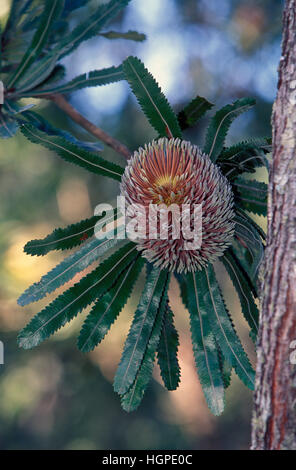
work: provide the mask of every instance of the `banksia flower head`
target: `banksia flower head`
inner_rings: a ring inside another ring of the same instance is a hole
[[[204,267],[218,258],[231,243],[234,231],[233,193],[227,179],[223,176],[218,166],[212,163],[208,156],[202,153],[198,147],[180,139],[173,139],[161,138],[136,151],[129,161],[121,181],[121,195],[125,197],[126,211],[128,220],[139,217],[139,236],[136,240],[138,249],[147,260],[160,267],[179,272],[186,271],[193,272]],[[167,239],[161,239],[160,230],[161,215],[170,206],[178,210],[168,212],[167,225]],[[192,232],[199,229],[200,242],[195,246],[191,239],[191,246],[186,233],[186,227]],[[155,238],[149,230],[153,218],[157,219],[159,229]],[[180,228],[179,236],[174,235],[173,225],[179,218]],[[194,220],[194,207],[199,207],[201,220]],[[138,207],[144,208],[140,218]],[[189,205],[189,212],[183,210],[185,205]]]

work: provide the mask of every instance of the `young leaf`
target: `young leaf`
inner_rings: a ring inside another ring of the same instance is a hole
[[[18,302],[19,305],[23,306],[41,299],[61,286],[72,279],[76,274],[84,270],[118,242],[117,238],[106,239],[99,240],[95,238],[94,239],[83,245],[79,250],[67,257],[47,274],[42,277],[40,281],[32,285],[19,297]]]
[[[244,98],[238,100],[232,104],[227,105],[218,111],[211,120],[209,127],[208,127],[205,144],[203,151],[210,157],[214,163],[223,149],[226,137],[228,131],[230,126],[234,119],[244,112],[248,110],[255,104],[255,100],[248,98]]]
[[[86,169],[91,172],[112,178],[120,182],[124,169],[120,167],[120,166],[105,160],[101,157],[76,146],[76,145],[60,136],[48,135],[33,126],[29,124],[22,124],[21,129],[22,133],[32,142],[42,145],[50,150],[54,151],[62,158],[67,161],[78,165]]]
[[[127,301],[132,291],[134,284],[140,273],[144,264],[144,260],[140,255],[136,260],[132,262],[128,268],[124,271],[116,281],[115,285],[101,298],[96,303],[87,317],[82,327],[78,340],[78,346],[81,351],[88,352],[92,350],[101,342],[120,313]]]
[[[247,180],[241,177],[235,180],[233,184],[238,201],[241,207],[246,210],[253,213],[266,216],[267,212],[267,186],[264,182],[260,182],[255,180]]]
[[[224,408],[224,384],[220,368],[217,348],[216,345],[209,320],[208,306],[203,299],[204,293],[200,287],[199,282],[199,277],[193,273],[189,273],[186,278],[188,297],[188,307],[190,314],[190,320],[193,349],[198,376],[208,405],[212,413],[217,416],[223,412]]]
[[[165,309],[167,302],[167,292],[169,280],[167,275],[167,281],[164,287],[161,300],[148,344],[140,367],[133,384],[129,391],[121,397],[121,404],[124,410],[128,412],[134,411],[138,407],[142,400],[146,389],[150,381],[155,360],[155,356],[159,343],[163,324],[163,320]]]
[[[256,304],[254,301],[250,287],[247,279],[245,278],[244,273],[240,268],[239,263],[233,251],[230,249],[224,253],[224,255],[221,259],[228,273],[237,292],[239,297],[242,310],[245,318],[254,334],[253,336],[257,337],[258,330],[259,312]]]
[[[244,350],[233,326],[230,319],[229,314],[226,309],[213,268],[210,264],[208,268],[196,273],[196,282],[199,287],[201,308],[204,308],[208,315],[213,333],[218,344],[226,361],[233,366],[237,374],[246,386],[253,390],[254,386],[254,371]]]
[[[46,88],[39,90],[38,88],[33,91],[28,92],[27,95],[32,97],[45,95],[51,93],[59,93],[66,94],[83,88],[90,87],[100,86],[119,81],[125,79],[122,70],[122,66],[118,67],[112,67],[105,69],[101,70],[97,70],[86,73],[79,76],[67,83],[57,86],[50,88]]]
[[[146,35],[135,31],[130,30],[127,32],[122,33],[114,31],[110,31],[102,33],[99,35],[109,39],[120,39],[131,40],[139,42],[146,40]]]
[[[46,0],[44,11],[41,17],[40,23],[38,28],[27,51],[19,65],[9,81],[7,88],[12,88],[17,82],[24,73],[34,61],[41,53],[43,48],[47,41],[49,33],[54,23],[59,17],[63,9],[64,5],[64,0]]]
[[[165,385],[168,390],[176,390],[180,381],[180,368],[177,355],[179,343],[178,334],[173,321],[173,313],[167,300],[165,308],[163,325],[161,333],[160,340],[157,352],[158,363],[159,365],[162,378]]]
[[[99,216],[95,216],[64,228],[60,228],[56,229],[50,234],[43,239],[32,240],[25,245],[24,250],[27,254],[33,255],[42,256],[53,250],[61,250],[70,249],[81,244],[94,235],[94,229],[97,224],[98,230],[108,223],[116,220],[117,216],[116,212],[111,211],[106,213],[106,215]],[[102,224],[98,223],[102,218]]]
[[[178,137],[182,138],[181,130],[176,116],[172,110],[166,98],[162,92],[159,86],[153,77],[138,58],[130,56],[123,63],[123,69],[125,76],[131,87],[143,111],[147,117],[150,123],[161,136]]]
[[[123,8],[128,4],[130,0],[112,0],[107,3],[103,4],[96,8],[94,13],[85,21],[81,22],[77,27],[64,38],[58,46],[58,50],[60,51],[60,56],[64,57],[75,49],[84,41],[89,39],[94,36],[98,34],[101,28]]]
[[[121,395],[125,394],[130,388],[134,381],[141,365],[154,324],[161,300],[163,291],[167,281],[167,272],[154,267],[147,277],[146,283],[129,332],[125,345],[121,360],[116,373],[114,383],[114,389]]]
[[[213,107],[213,104],[208,101],[202,97],[198,96],[192,100],[183,110],[178,113],[178,121],[182,131],[195,125],[197,121],[201,119],[207,111]]]
[[[135,259],[136,253],[136,248],[134,244],[130,242],[117,251],[90,273],[69,289],[59,296],[32,319],[28,325],[21,331],[18,337],[18,345],[25,349],[29,349],[38,345],[71,320],[80,312],[102,295],[110,288],[124,269]]]

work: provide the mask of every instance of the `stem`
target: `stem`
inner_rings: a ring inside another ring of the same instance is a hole
[[[131,154],[130,150],[123,144],[117,140],[112,137],[100,128],[95,125],[83,116],[65,99],[63,95],[57,94],[52,95],[48,95],[46,98],[52,101],[65,113],[75,122],[97,138],[102,141],[109,146],[118,153],[122,155],[128,159]]]

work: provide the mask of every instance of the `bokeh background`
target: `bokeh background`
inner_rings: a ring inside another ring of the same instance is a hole
[[[222,417],[214,418],[207,409],[196,374],[192,355],[187,313],[181,303],[177,286],[173,285],[170,291],[170,300],[176,314],[176,321],[180,335],[180,360],[182,371],[182,384],[176,392],[167,392],[160,383],[158,368],[139,410],[129,415],[121,410],[118,397],[113,393],[112,380],[137,301],[137,294],[130,300],[119,320],[100,346],[90,354],[84,355],[76,349],[76,336],[86,312],[35,351],[24,351],[17,348],[16,341],[17,331],[49,301],[21,309],[15,300],[27,286],[37,280],[62,258],[58,254],[42,257],[33,257],[23,254],[23,246],[28,240],[45,236],[55,227],[67,225],[92,215],[97,203],[114,201],[118,191],[117,184],[86,172],[62,161],[58,156],[28,142],[18,133],[14,139],[0,141],[0,339],[5,343],[5,365],[0,367],[0,449],[243,449],[249,447],[252,395],[234,376],[228,393],[226,411]],[[177,111],[198,93],[220,106],[242,96],[254,96],[257,100],[257,108],[238,119],[232,127],[228,140],[230,144],[246,137],[271,136],[270,121],[272,105],[276,93],[277,67],[280,55],[282,0],[132,0],[121,16],[105,29],[123,31],[134,29],[147,34],[147,41],[142,43],[95,38],[85,43],[65,61],[69,78],[93,69],[117,65],[130,54],[139,56],[156,78],[172,104]],[[132,150],[155,136],[126,84],[122,82],[100,88],[83,90],[68,98],[81,113],[122,141]],[[52,122],[86,140],[93,140],[84,131],[71,123],[53,104],[29,100],[36,104],[36,109]],[[221,267],[220,273],[228,303],[236,313],[235,322],[253,359],[254,355],[241,314],[238,300]],[[186,138],[196,143],[202,143],[206,119],[193,130],[187,131]],[[10,5],[10,0],[0,0],[0,21],[4,24]],[[122,164],[125,160],[106,147],[104,156]],[[73,25],[83,15],[90,13],[85,7],[73,17]],[[93,0],[90,8],[95,8],[101,1]],[[261,170],[259,177],[266,181],[266,174]],[[263,227],[266,221],[257,218]]]

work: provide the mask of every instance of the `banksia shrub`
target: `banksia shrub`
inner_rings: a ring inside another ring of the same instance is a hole
[[[157,132],[156,140],[140,149],[132,155],[125,169],[83,149],[60,135],[48,135],[32,125],[23,124],[21,130],[31,141],[45,146],[70,162],[78,164],[89,171],[115,179],[121,183],[121,195],[125,197],[126,220],[132,221],[135,216],[133,212],[135,202],[144,207],[144,222],[147,222],[147,210],[151,204],[169,206],[195,203],[202,206],[202,237],[200,247],[184,251],[185,238],[173,240],[173,228],[168,219],[168,238],[151,240],[139,237],[132,241],[125,236],[120,224],[122,214],[111,210],[67,227],[57,229],[42,240],[33,240],[24,247],[29,255],[44,255],[52,250],[79,248],[18,298],[21,306],[42,298],[67,282],[98,259],[104,258],[97,267],[45,307],[19,334],[18,344],[26,349],[36,346],[53,334],[88,306],[93,305],[82,327],[78,340],[78,347],[84,352],[92,350],[102,341],[126,303],[141,272],[146,266],[146,282],[124,348],[114,381],[114,389],[120,395],[123,408],[128,411],[136,409],[142,399],[151,377],[156,355],[165,387],[171,390],[177,389],[180,379],[180,369],[178,361],[178,338],[168,294],[170,279],[174,275],[179,283],[183,302],[189,311],[193,350],[199,379],[209,407],[215,415],[221,414],[224,408],[225,389],[229,386],[233,368],[246,386],[252,389],[254,384],[254,371],[238,337],[215,276],[214,266],[218,260],[223,263],[238,294],[244,316],[249,325],[251,338],[255,341],[258,325],[258,310],[256,305],[258,268],[263,255],[265,234],[248,213],[266,215],[266,185],[245,176],[266,163],[269,146],[265,140],[242,142],[227,148],[224,141],[232,120],[255,104],[252,99],[241,99],[217,111],[211,119],[202,149],[183,140],[182,131],[195,124],[213,106],[205,98],[197,97],[176,116],[158,85],[139,59],[130,56],[123,62],[123,72],[149,121]],[[108,229],[101,237],[94,236],[113,223],[115,217],[117,224],[117,231],[120,236],[110,237]],[[187,228],[192,226],[192,213],[186,221]],[[107,256],[112,247],[113,253]]]

